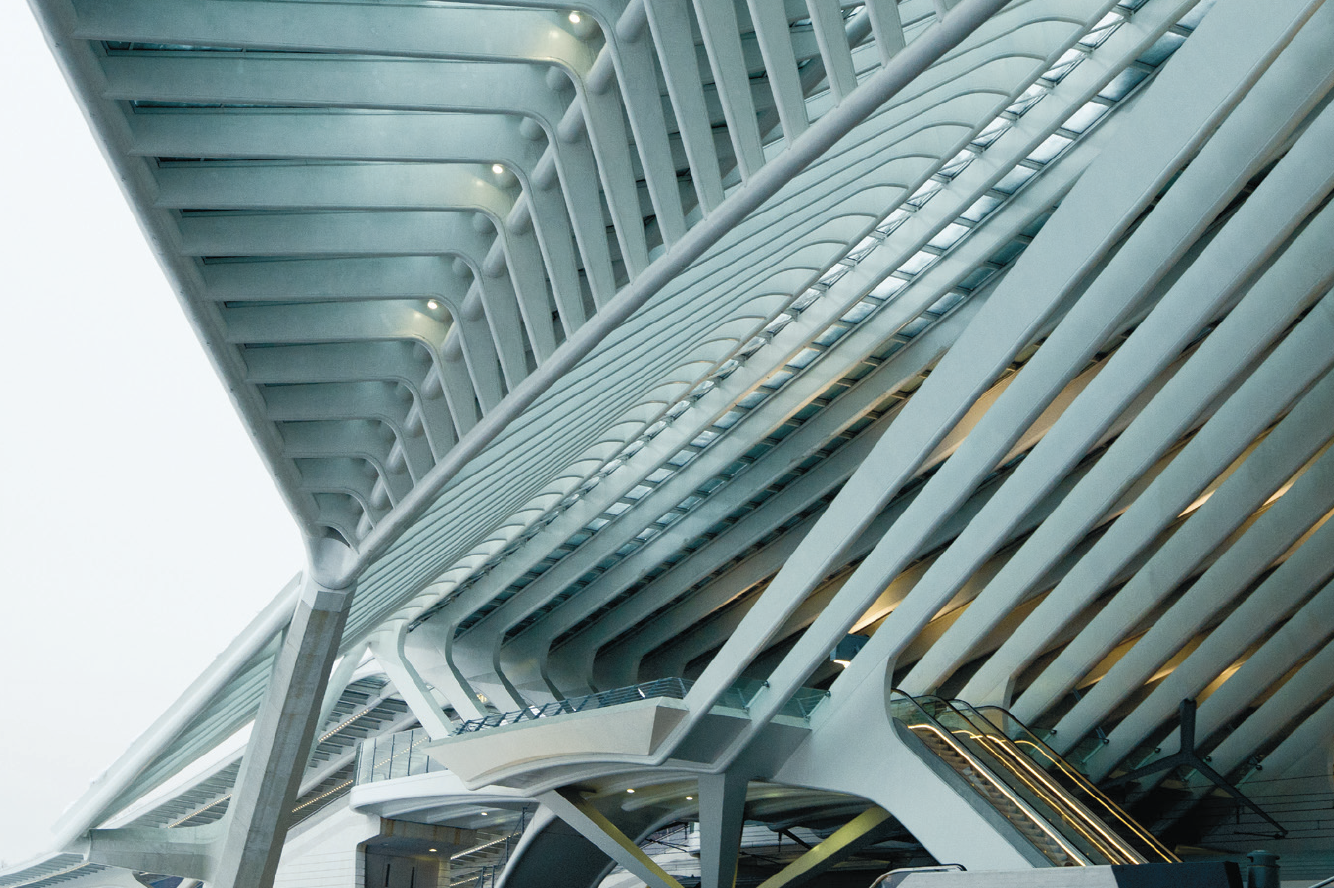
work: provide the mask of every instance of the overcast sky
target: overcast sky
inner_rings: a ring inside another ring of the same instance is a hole
[[[48,849],[51,828],[63,810],[166,708],[303,564],[299,535],[138,228],[24,2],[0,2],[0,30],[7,38],[0,64],[6,95],[6,138],[0,140],[0,209],[3,228],[3,347],[0,352],[4,415],[0,447],[4,466],[2,634],[0,669],[9,691],[0,726],[0,859],[12,864]]]

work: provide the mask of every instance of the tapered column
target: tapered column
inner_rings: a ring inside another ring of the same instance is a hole
[[[229,823],[225,843],[210,888],[269,888],[273,883],[293,806],[313,738],[328,677],[333,666],[352,597],[352,589],[326,590],[307,576],[301,597],[274,663],[265,696],[257,714],[228,813]]]
[[[744,775],[733,772],[701,775],[699,782],[700,808],[700,848],[701,888],[733,888],[737,870],[748,782]]]

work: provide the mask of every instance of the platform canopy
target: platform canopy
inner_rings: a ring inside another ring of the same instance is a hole
[[[1334,11],[1314,0],[1275,0],[1260,13],[1242,0],[749,0],[626,0],[356,3],[331,0],[32,0],[50,40],[192,321],[307,539],[313,582],[354,592],[338,652],[396,662],[398,688],[427,729],[668,676],[694,679],[676,742],[737,682],[762,682],[734,756],[804,688],[829,689],[831,709],[867,681],[1008,706],[1101,779],[1170,751],[1179,702],[1200,697],[1200,732],[1220,771],[1243,783],[1265,756],[1291,767],[1329,739],[1334,720],[1330,638],[1334,420],[1332,258]],[[288,589],[75,808],[64,828],[71,838],[123,811],[255,718],[296,593]]]

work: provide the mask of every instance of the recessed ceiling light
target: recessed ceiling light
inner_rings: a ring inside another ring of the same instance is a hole
[[[439,303],[436,299],[431,299],[427,301],[427,308],[432,311],[436,311],[439,307]]]
[[[498,163],[494,163],[491,168],[493,173],[497,175],[502,175],[505,171],[505,167]]]
[[[695,798],[692,796],[686,796],[686,800],[692,800]]]
[[[630,788],[625,791],[630,794],[631,794],[635,793],[635,789],[631,788]]]
[[[574,24],[578,24],[581,20],[580,14],[576,11],[571,11],[568,16],[569,21]]]
[[[437,852],[438,849],[434,848],[428,848],[428,852],[433,853]]]
[[[481,816],[489,816],[489,812],[487,812],[483,811],[482,813],[481,811]]]

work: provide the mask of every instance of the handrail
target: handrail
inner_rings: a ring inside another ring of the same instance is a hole
[[[1022,813],[1032,825],[1041,831],[1059,847],[1064,855],[1064,859],[1059,859],[1044,851],[1052,862],[1064,866],[1068,860],[1084,866],[1090,862],[1084,854],[1070,844],[1063,835],[1035,810],[1032,805],[1018,795],[1007,782],[1001,779],[992,768],[988,767],[962,744],[957,741],[957,734],[938,724],[920,724],[910,727],[912,731],[924,730],[933,734],[949,746],[956,754],[966,761],[973,774],[1002,795]]]
[[[447,770],[444,766],[427,755],[422,747],[431,740],[426,729],[417,728],[412,730],[380,735],[363,740],[358,748],[355,772],[355,781],[357,785],[439,771]]]
[[[529,720],[598,709],[649,699],[683,699],[694,682],[681,678],[663,678],[628,687],[562,700],[507,713],[496,713],[458,724],[453,733],[457,736]],[[370,737],[362,741],[358,749],[354,782],[362,784],[445,770],[444,766],[430,757],[423,748],[431,739],[425,728]],[[802,687],[786,702],[781,714],[807,720],[818,705],[829,697],[828,691]],[[763,682],[744,680],[730,688],[717,703],[719,707],[744,711],[763,686]]]
[[[983,731],[987,741],[994,745],[998,754],[1020,779],[1025,779],[1039,792],[1070,827],[1080,832],[1088,842],[1096,847],[1113,862],[1144,862],[1142,855],[1130,846],[1072,794],[1058,783],[1029,755],[998,726],[968,704],[955,700],[950,704]]]
[[[466,721],[455,730],[455,736],[490,728],[503,726],[527,720],[598,709],[651,698],[683,699],[689,689],[689,681],[679,678],[665,678],[623,688],[550,702],[541,706],[533,706],[506,713],[493,713],[478,719]]]
[[[494,713],[462,723],[453,733],[460,735],[528,720],[599,709],[652,698],[684,699],[694,682],[685,678],[672,677],[658,679],[635,685],[551,702],[505,713]],[[816,706],[829,696],[827,691],[801,687],[785,704],[779,714],[808,719]],[[717,705],[726,708],[745,710],[765,683],[755,680],[742,680],[728,689],[719,699]]]
[[[900,704],[894,716],[912,728],[912,721],[931,725],[933,733],[943,730],[953,737],[952,747],[966,746],[972,754],[965,759],[985,759],[989,771],[1013,793],[1026,798],[1028,808],[1043,812],[1037,817],[1081,849],[1079,856],[1092,863],[1129,864],[1155,861],[1176,862],[1176,857],[1085,778],[1076,769],[1038,739],[1026,726],[996,706],[976,708],[963,701],[928,697],[916,698],[895,690],[894,702]],[[905,719],[903,709],[910,701],[912,714]]]
[[[1086,855],[1076,848],[1044,817],[1039,814],[1028,799],[1024,799],[988,765],[984,763],[971,747],[978,742],[976,735],[969,731],[946,726],[922,703],[925,699],[948,707],[945,701],[934,698],[918,698],[895,691],[895,703],[909,704],[918,717],[905,720],[898,712],[893,716],[915,733],[928,732],[949,746],[951,750],[968,764],[973,776],[960,772],[963,778],[977,789],[976,783],[984,782],[1007,799],[1023,815],[1030,825],[1046,835],[1063,853],[1064,859],[1035,844],[1055,865],[1086,865],[1091,862]],[[980,794],[995,806],[995,802],[984,793]],[[997,808],[1008,819],[1013,819],[1004,810]]]
[[[1155,856],[1163,862],[1179,862],[1179,858],[1165,846],[1148,830],[1131,817],[1066,759],[1057,753],[1043,741],[1025,724],[1003,708],[993,705],[974,708],[978,714],[999,727],[1016,747],[1023,752],[1041,768],[1047,763],[1097,805],[1103,811],[1094,815],[1105,825],[1117,824],[1125,832],[1119,837],[1124,841],[1127,833],[1143,848],[1136,849],[1140,855],[1151,861]],[[1010,725],[1017,736],[1011,735]]]

